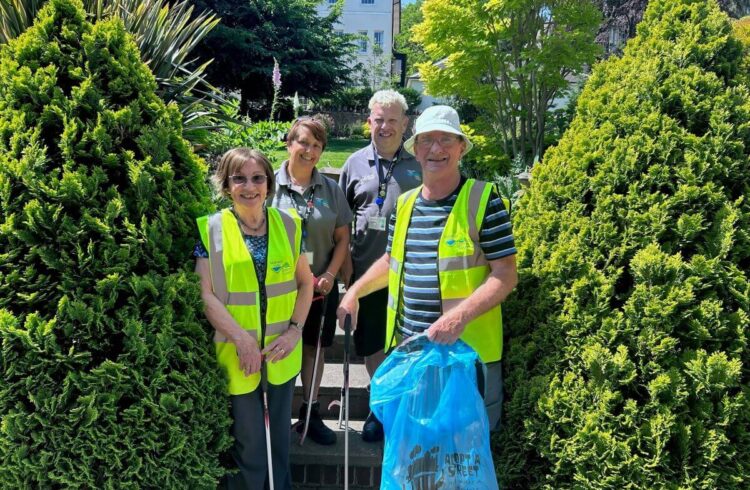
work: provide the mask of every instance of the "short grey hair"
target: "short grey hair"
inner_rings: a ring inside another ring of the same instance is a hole
[[[382,106],[400,105],[405,115],[408,110],[408,105],[403,95],[396,91],[391,89],[387,89],[383,90],[380,90],[374,93],[370,99],[368,105],[369,110],[372,111],[376,104]]]

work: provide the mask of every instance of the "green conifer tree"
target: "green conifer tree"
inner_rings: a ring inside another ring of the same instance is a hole
[[[743,57],[728,20],[714,0],[653,0],[622,58],[613,58],[597,66],[580,97],[574,122],[557,145],[534,170],[531,187],[521,201],[514,216],[521,281],[505,311],[509,347],[505,355],[507,401],[504,431],[494,442],[504,488],[595,489],[750,489],[750,428],[748,323],[750,316],[750,200],[750,94],[738,71]]]
[[[227,400],[202,309],[198,282],[191,270],[190,252],[196,236],[194,218],[211,207],[210,193],[205,181],[205,167],[182,137],[178,107],[165,105],[155,94],[155,79],[140,59],[137,47],[118,19],[93,25],[87,21],[80,0],[51,0],[28,31],[0,49],[0,371],[0,488],[214,488],[223,471],[218,457],[230,444]]]

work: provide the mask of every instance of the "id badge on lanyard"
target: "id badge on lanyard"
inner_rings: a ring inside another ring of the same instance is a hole
[[[381,179],[381,167],[380,160],[376,151],[374,156],[376,164],[378,177],[379,181],[378,194],[375,201],[378,208],[378,216],[373,216],[368,218],[368,228],[372,230],[381,231],[386,231],[387,223],[386,217],[380,215],[387,193],[387,186],[393,172],[394,165],[400,154],[400,149],[391,162],[384,178]]]
[[[308,261],[309,265],[312,266],[314,259],[314,251],[307,251],[306,243],[308,232],[307,228],[309,221],[314,209],[314,199],[315,189],[313,187],[310,193],[310,197],[306,202],[305,207],[301,211],[298,206],[296,199],[288,189],[287,190],[288,195],[293,205],[301,217],[302,223],[302,246],[303,252]]]
[[[382,216],[378,215],[376,216],[372,216],[368,218],[368,228],[372,230],[382,231],[386,231],[386,218]]]

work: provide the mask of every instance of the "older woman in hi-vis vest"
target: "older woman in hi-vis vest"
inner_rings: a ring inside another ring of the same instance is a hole
[[[228,489],[261,489],[267,486],[268,470],[262,396],[260,388],[262,363],[266,363],[274,489],[291,489],[289,466],[289,422],[295,379],[301,368],[301,329],[298,325],[306,318],[312,300],[313,280],[309,265],[301,250],[301,234],[300,218],[264,205],[274,186],[274,173],[268,160],[260,151],[237,147],[224,154],[212,179],[217,191],[231,200],[231,207],[198,219],[201,241],[196,247],[196,271],[200,276],[206,316],[215,329],[214,339],[218,362],[226,372],[233,419],[232,435],[236,438],[232,454],[239,470],[226,479]]]

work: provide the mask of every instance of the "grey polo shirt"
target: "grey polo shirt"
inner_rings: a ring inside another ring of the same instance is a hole
[[[347,225],[352,222],[352,214],[343,193],[334,180],[320,174],[317,169],[313,169],[311,184],[302,195],[291,187],[291,182],[287,172],[288,161],[285,161],[275,173],[276,186],[274,195],[269,205],[281,209],[296,208],[298,214],[303,217],[310,197],[313,193],[313,209],[307,221],[305,232],[304,247],[307,252],[313,252],[314,256],[311,266],[312,271],[317,277],[325,272],[331,259],[335,243],[333,239],[334,230],[339,227]]]
[[[355,211],[355,234],[351,246],[355,280],[359,277],[385,252],[387,241],[387,230],[382,231],[369,229],[368,218],[380,215],[386,218],[387,223],[400,194],[418,186],[422,183],[421,167],[414,157],[403,148],[393,169],[393,173],[387,185],[387,192],[382,209],[379,210],[376,200],[380,183],[380,179],[384,179],[391,162],[380,158],[380,178],[375,164],[374,145],[370,145],[352,154],[345,163],[340,176],[339,185],[344,192],[349,206]]]

